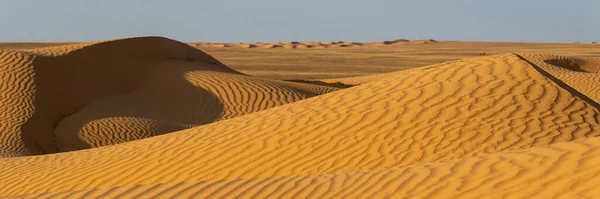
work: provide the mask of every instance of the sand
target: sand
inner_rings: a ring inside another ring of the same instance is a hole
[[[2,115],[3,141],[3,156],[24,156],[0,159],[0,195],[27,198],[85,198],[147,198],[151,197],[238,198],[500,198],[596,197],[600,171],[596,166],[599,160],[600,110],[594,81],[600,69],[595,59],[514,53],[476,57],[374,76],[322,80],[322,86],[314,82],[289,82],[252,77],[235,71],[202,52],[180,43],[162,38],[136,38],[89,44],[55,53],[43,53],[49,50],[5,51],[2,79],[9,83],[2,87],[3,104],[9,114]],[[35,129],[35,144],[22,140],[30,129]],[[354,84],[350,88],[339,89],[326,84]],[[345,41],[330,45],[348,45]]]
[[[511,152],[506,152],[470,158],[387,169],[344,173],[324,174],[308,176],[293,176],[172,183],[127,186],[75,191],[70,191],[20,196],[14,198],[167,198],[171,197],[178,198],[596,198],[600,192],[595,187],[600,181],[600,170],[597,166],[600,161],[600,138],[591,138],[586,140],[563,143]]]
[[[2,108],[0,119],[3,131],[0,147],[0,157],[46,154],[110,145],[158,135],[258,111],[335,90],[332,88],[251,77],[232,70],[211,57],[185,44],[162,38],[136,38],[87,44],[79,44],[22,51],[0,51],[3,66]]]

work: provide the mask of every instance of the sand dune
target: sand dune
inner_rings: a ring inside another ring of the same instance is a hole
[[[84,121],[91,121],[88,133],[102,132],[107,137],[121,133],[121,128],[110,127],[119,123],[128,128],[137,122],[119,118],[96,122],[90,119],[99,114],[103,117],[113,114],[107,108],[125,114],[129,111],[141,114],[145,118],[166,120],[188,114],[203,118],[212,113],[240,116],[154,137],[86,150],[37,156],[0,159],[0,193],[4,196],[39,194],[44,197],[95,196],[160,197],[186,196],[237,197],[373,197],[479,197],[588,196],[596,193],[592,186],[597,185],[596,152],[600,142],[594,137],[600,134],[600,106],[585,91],[579,92],[566,73],[552,72],[549,66],[537,64],[526,55],[510,54],[472,58],[366,78],[359,85],[333,92],[334,88],[260,79],[239,74],[199,51],[187,51],[177,43],[169,40],[171,56],[187,58],[159,62],[172,68],[154,67],[157,72],[150,72],[132,88],[92,87],[93,94],[77,93],[83,96],[90,95],[85,102],[74,100],[82,109],[60,122],[67,126],[78,126]],[[262,94],[275,93],[280,104],[289,103],[278,107],[258,105],[259,97],[242,100],[254,104],[246,112],[233,108],[223,108],[230,111],[183,110],[192,106],[167,97],[175,95],[184,100],[200,96],[202,100],[194,106],[207,105],[206,92],[212,93],[217,99],[238,99],[235,93],[245,89]],[[41,89],[13,92],[12,100],[3,103],[27,104],[32,95],[39,96]],[[156,62],[143,62],[145,56],[126,54],[133,57],[128,70]],[[146,107],[177,104],[172,111],[146,112]],[[117,97],[99,97],[102,88],[121,91]],[[19,107],[14,105],[12,114],[19,116],[19,111],[38,108],[34,105]],[[32,111],[25,112],[11,127],[17,129]],[[185,86],[170,78],[169,72],[178,74],[187,82]],[[35,59],[19,58],[23,64],[37,66]],[[181,87],[206,88],[200,93],[192,93]],[[199,72],[181,74],[196,66],[202,68]],[[177,120],[177,128],[187,127],[185,121]],[[43,74],[25,67],[28,72],[16,74]],[[149,120],[138,123],[145,127],[153,127]],[[21,85],[38,85],[38,79]],[[178,95],[174,88],[182,89],[186,95]],[[89,88],[84,80],[77,87]],[[67,97],[76,97],[67,93],[59,93]],[[137,102],[119,107],[126,102]],[[23,57],[36,55],[22,53]],[[591,71],[592,65],[583,67]],[[142,79],[135,76],[127,80]]]
[[[164,198],[168,197],[183,198],[596,198],[600,192],[595,186],[600,182],[600,168],[596,165],[600,164],[600,137],[591,139],[531,148],[525,150],[433,163],[386,169],[346,173],[324,174],[309,176],[294,176],[205,181],[141,185],[52,193],[19,196],[14,198]]]
[[[206,54],[185,44],[162,38],[136,38],[112,41],[70,45],[20,51],[0,50],[1,69],[0,76],[3,82],[1,89],[0,124],[2,129],[0,147],[0,157],[44,154],[110,145],[158,135],[258,111],[335,90],[334,88],[250,77],[234,71]]]

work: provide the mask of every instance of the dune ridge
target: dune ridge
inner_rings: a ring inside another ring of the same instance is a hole
[[[3,131],[0,135],[3,141],[0,145],[0,157],[10,157],[54,153],[115,144],[158,135],[262,110],[335,90],[334,88],[250,77],[233,70],[201,51],[182,43],[159,37],[146,37],[58,46],[20,51],[0,50],[0,77],[3,83],[0,88],[2,108],[0,119]]]
[[[588,100],[583,99],[569,87],[562,86],[515,53],[493,56],[472,58],[389,74],[382,78],[356,86],[233,118],[146,139],[86,150],[37,156],[0,159],[0,192],[6,196],[69,192],[64,194],[86,194],[103,193],[116,194],[120,191],[138,190],[149,196],[164,189],[174,191],[185,189],[191,194],[232,194],[227,196],[250,196],[245,194],[259,193],[261,197],[275,197],[288,192],[292,196],[328,196],[322,184],[338,183],[339,195],[384,197],[393,194],[418,197],[432,197],[436,194],[469,194],[461,191],[482,190],[474,193],[499,197],[509,193],[531,196],[543,186],[559,177],[574,177],[567,183],[558,183],[559,190],[550,194],[589,194],[590,189],[573,189],[572,185],[591,181],[598,175],[573,175],[573,164],[580,160],[596,156],[597,139],[588,139],[600,134],[599,109]],[[416,182],[403,180],[408,176],[420,176],[432,186],[422,186],[410,193],[411,186],[402,186]],[[525,162],[556,159],[568,161],[543,161],[538,164],[547,170],[524,166]],[[480,176],[468,170],[478,163],[484,167]],[[386,191],[364,192],[367,187],[383,185]],[[493,195],[497,187],[504,187],[503,192]],[[448,180],[446,184],[439,184],[433,179]],[[516,166],[502,170],[508,163]],[[524,183],[532,189],[520,189]],[[460,179],[474,179],[472,184]],[[356,178],[345,183],[338,180]],[[441,189],[442,185],[451,185],[449,189]],[[581,165],[585,169],[594,168],[589,165]],[[553,174],[541,179],[545,172]],[[552,147],[564,149],[562,153]],[[143,190],[158,187],[147,192]]]

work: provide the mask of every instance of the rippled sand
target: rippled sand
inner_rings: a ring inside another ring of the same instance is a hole
[[[470,58],[385,74],[348,78],[325,79],[318,82],[292,82],[254,77],[237,72],[201,51],[182,43],[164,38],[147,37],[23,50],[0,50],[0,130],[0,187],[0,195],[21,198],[169,198],[417,198],[498,198],[597,197],[596,185],[600,184],[599,154],[600,110],[599,59],[515,53]],[[335,83],[354,86],[344,89],[328,86]]]

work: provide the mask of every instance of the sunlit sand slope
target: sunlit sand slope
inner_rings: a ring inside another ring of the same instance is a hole
[[[381,170],[460,159],[593,137],[600,134],[599,117],[595,102],[582,98],[570,88],[555,82],[517,55],[508,54],[497,56],[474,58],[399,73],[387,78],[266,110],[181,131],[151,138],[88,150],[39,156],[0,159],[0,194],[17,195],[141,185],[194,182],[230,181],[240,183],[249,178],[294,179],[298,176],[328,180],[320,175],[367,172]],[[276,189],[268,186],[268,182],[247,184],[263,194],[278,194]],[[431,186],[414,186],[435,194],[437,183],[432,181]],[[362,182],[359,188],[375,187],[380,180]],[[301,184],[295,186],[304,194],[311,194],[313,190]],[[489,185],[485,184],[460,185],[469,188]],[[515,172],[510,169],[506,171],[494,171],[496,177],[503,172]],[[230,192],[225,188],[217,190],[217,194]],[[394,173],[399,178],[410,177]],[[433,176],[446,175],[434,172]],[[360,192],[350,194],[367,195]]]
[[[42,194],[38,195],[20,196],[14,198],[154,198],[208,198],[597,198],[600,192],[596,187],[600,182],[600,144],[600,138],[590,138],[585,140],[556,144],[517,151],[425,164],[418,164],[404,167],[356,172],[314,175],[206,181],[141,185]]]
[[[272,107],[318,95],[336,89],[327,87],[256,78],[236,72],[204,53],[185,44],[159,37],[148,37],[78,44],[20,51],[0,50],[0,123],[0,157],[5,157],[44,154],[110,145],[158,135],[266,109]]]

